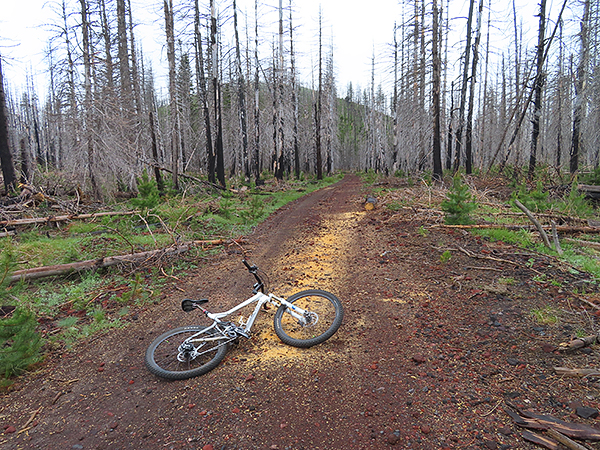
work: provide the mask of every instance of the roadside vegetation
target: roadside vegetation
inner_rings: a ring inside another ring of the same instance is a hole
[[[82,220],[48,221],[16,228],[14,234],[2,237],[0,285],[0,326],[0,385],[8,386],[14,377],[43,360],[44,354],[72,349],[80,342],[108,329],[125,326],[136,317],[139,308],[160,300],[169,284],[185,275],[204,259],[228,246],[232,246],[276,209],[301,196],[339,180],[341,175],[320,181],[313,179],[278,181],[270,179],[259,187],[237,182],[229,190],[211,189],[197,183],[190,183],[177,194],[167,189],[161,197],[152,179],[144,175],[138,181],[139,192],[136,197],[107,204],[86,206],[85,211],[123,213]],[[542,175],[533,183],[520,183],[496,176],[470,176],[446,174],[443,183],[433,183],[429,177],[413,178],[402,176],[384,177],[369,171],[360,173],[369,196],[376,196],[381,207],[393,214],[406,207],[427,218],[428,225],[421,226],[419,232],[427,235],[429,226],[454,226],[487,240],[515,245],[529,251],[550,255],[573,271],[585,271],[600,279],[600,234],[585,231],[589,221],[597,217],[596,205],[577,190],[577,180],[550,183]],[[35,268],[154,251],[160,251],[145,260],[99,269],[73,271],[61,275],[22,281],[12,281],[10,275]],[[526,215],[516,205],[517,200],[547,227],[552,223],[580,232],[560,232],[560,250],[544,243]],[[27,211],[28,216],[49,217],[57,214],[48,201],[41,201]],[[531,319],[550,324],[554,320],[547,310],[531,311]],[[441,248],[439,260],[443,264],[453,264],[452,250]],[[550,287],[558,282],[541,275],[534,281]],[[163,249],[184,247],[185,251],[168,255]],[[515,280],[501,278],[497,283],[511,287]],[[585,182],[593,182],[594,172]]]
[[[99,210],[124,213],[83,220],[47,221],[31,225],[6,227],[12,231],[1,238],[0,279],[0,386],[9,386],[12,378],[43,360],[44,354],[72,348],[79,342],[103,330],[124,326],[136,317],[137,309],[162,298],[166,287],[213,253],[222,251],[224,245],[231,245],[278,208],[308,193],[339,180],[340,176],[326,178],[320,181],[309,177],[302,180],[277,181],[271,178],[259,187],[240,183],[228,190],[212,189],[193,183],[183,187],[182,194],[168,193],[160,197],[154,181],[145,175],[138,180],[139,193],[131,199],[104,204],[85,205],[86,212]],[[161,251],[143,261],[98,269],[69,271],[62,275],[23,281],[11,281],[11,275],[32,269],[134,254],[170,248],[185,249],[172,255]],[[55,217],[58,203],[52,203],[49,196],[42,197],[42,201],[30,205],[22,216]],[[63,198],[60,203],[64,207],[69,201]]]
[[[600,313],[600,306],[585,299],[586,294],[597,292],[597,284],[600,280],[600,224],[597,200],[591,199],[578,189],[579,185],[599,185],[600,178],[598,170],[575,178],[552,176],[541,170],[533,181],[519,181],[519,177],[498,177],[493,174],[472,176],[445,174],[444,183],[434,183],[428,175],[417,179],[404,179],[400,181],[381,178],[372,183],[385,208],[393,214],[405,207],[413,212],[415,219],[425,221],[430,225],[420,228],[424,234],[430,226],[452,227],[457,232],[470,233],[479,239],[500,244],[505,243],[519,247],[522,252],[531,254],[527,266],[538,273],[530,279],[548,292],[548,305],[529,312],[533,323],[545,326],[557,326],[572,321],[580,312],[558,311],[553,306],[552,292],[564,292],[563,283],[551,275],[553,267],[566,269],[573,274],[590,274],[592,279],[575,286],[570,286],[572,293],[589,305],[596,314]],[[504,292],[508,286],[514,292],[519,290],[514,279],[499,276],[495,283],[499,292]],[[591,334],[595,336],[597,332],[587,319],[582,319],[576,331],[578,337]],[[452,253],[460,250],[440,248],[440,263],[452,265]],[[546,255],[556,262],[547,267],[536,266],[535,261],[538,254]],[[540,230],[522,208],[526,210],[538,223],[546,235],[547,241],[542,238]],[[470,255],[484,258],[488,255]],[[557,231],[553,234],[553,224]]]

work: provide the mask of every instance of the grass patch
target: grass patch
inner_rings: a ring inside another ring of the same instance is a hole
[[[540,325],[555,325],[559,323],[560,319],[559,320],[560,311],[556,308],[552,306],[548,306],[541,308],[532,310],[531,314],[535,321]]]

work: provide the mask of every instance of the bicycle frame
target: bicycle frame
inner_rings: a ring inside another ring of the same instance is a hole
[[[268,303],[276,307],[285,306],[289,314],[297,320],[302,325],[306,324],[306,311],[290,302],[273,294],[265,294],[261,292],[257,292],[251,297],[227,311],[219,313],[212,313],[203,308],[200,308],[209,319],[213,320],[213,324],[205,330],[209,330],[217,327],[217,325],[229,323],[220,320],[233,314],[243,308],[256,302],[257,304],[252,313],[248,318],[244,325],[244,332],[249,334],[261,308],[264,304]],[[218,340],[223,338],[221,337],[213,338],[202,338],[203,341],[210,340]],[[192,336],[185,341],[189,342],[195,340],[196,336]]]

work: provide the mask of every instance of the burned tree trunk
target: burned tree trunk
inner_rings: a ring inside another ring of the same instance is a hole
[[[538,41],[537,54],[537,75],[535,79],[534,111],[533,114],[531,147],[528,174],[528,179],[532,180],[537,163],[537,157],[539,144],[540,124],[542,109],[542,91],[544,83],[544,78],[543,71],[545,43],[546,0],[540,0],[539,25]]]
[[[248,180],[250,177],[250,170],[248,158],[248,145],[247,120],[245,90],[245,82],[242,70],[237,18],[236,0],[233,1],[234,21],[234,27],[236,51],[236,67],[238,87],[239,118],[242,137],[242,168],[245,176]]]
[[[8,132],[8,119],[6,111],[6,104],[2,68],[2,59],[0,55],[0,163],[3,175],[5,188],[8,193],[16,188],[17,179],[12,156],[9,145]]]
[[[164,0],[165,27],[167,46],[167,57],[169,69],[169,91],[170,105],[169,109],[170,113],[170,131],[171,137],[170,141],[171,157],[171,164],[172,166],[174,187],[177,191],[179,187],[178,175],[179,169],[179,151],[178,114],[176,84],[175,44],[174,29],[173,4],[172,0]]]
[[[437,0],[433,0],[433,28],[432,51],[433,73],[433,91],[432,95],[433,105],[433,117],[434,121],[433,128],[433,175],[436,180],[441,180],[443,175],[441,155],[441,116],[440,100],[441,62],[438,45],[439,28],[438,21],[439,12],[438,7]],[[394,129],[394,143],[396,138]]]
[[[576,95],[573,119],[573,129],[570,156],[570,173],[574,174],[578,171],[579,157],[581,150],[581,128],[582,120],[585,114],[585,90],[586,84],[587,68],[589,57],[589,30],[590,0],[585,0],[584,7],[584,14],[581,23],[581,30],[580,34],[581,44],[581,52],[579,64],[577,69],[576,90]]]

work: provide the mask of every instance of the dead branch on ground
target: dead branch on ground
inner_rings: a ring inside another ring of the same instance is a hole
[[[551,246],[547,235],[541,224],[533,215],[522,203],[515,199],[515,204],[525,213],[530,220],[537,228],[546,246],[551,249]]]

